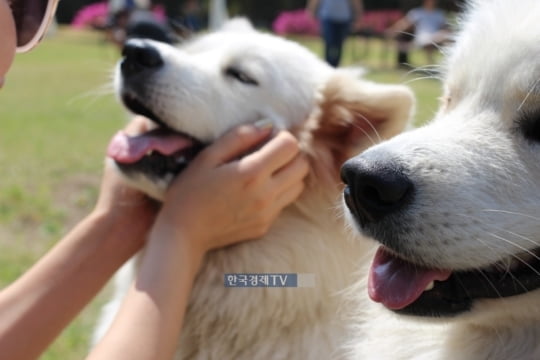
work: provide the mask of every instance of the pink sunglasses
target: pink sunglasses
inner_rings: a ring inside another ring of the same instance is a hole
[[[53,18],[58,2],[58,0],[8,0],[12,13],[16,28],[17,42],[17,52],[25,52],[37,45],[45,33]]]

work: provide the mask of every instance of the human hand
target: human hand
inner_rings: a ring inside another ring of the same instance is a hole
[[[309,0],[307,3],[305,10],[311,18],[316,19],[317,15],[317,9],[319,5],[319,0]]]
[[[392,39],[396,36],[396,32],[392,29],[391,28],[384,30],[383,35],[386,39]]]
[[[297,141],[289,132],[281,131],[258,150],[242,158],[237,158],[269,137],[271,130],[246,125],[237,128],[228,133],[198,155],[185,171],[180,174],[167,191],[162,209],[156,222],[156,227],[162,226],[170,228],[176,238],[183,238],[201,256],[208,250],[233,244],[240,241],[259,237],[265,234],[282,209],[296,199],[304,189],[303,179],[308,172],[308,161],[300,154]]]
[[[118,172],[108,160],[105,165],[104,173],[100,189],[100,193],[93,214],[105,219],[116,229],[121,232],[122,236],[131,240],[140,242],[141,245],[145,242],[146,236],[156,217],[159,207],[157,203],[141,192],[127,185]],[[145,118],[137,117],[129,123],[124,130],[127,134],[137,134],[146,131],[149,123]]]
[[[311,20],[316,21],[318,21],[318,18],[316,9],[309,9],[309,8],[305,11],[307,11],[307,14]]]

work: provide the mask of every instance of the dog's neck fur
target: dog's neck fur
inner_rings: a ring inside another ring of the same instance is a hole
[[[217,342],[222,343],[220,359],[255,358],[276,358],[275,351],[285,352],[278,358],[292,358],[295,354],[304,353],[306,358],[333,358],[339,345],[337,341],[345,338],[345,326],[337,311],[342,307],[337,293],[352,283],[356,262],[363,252],[363,244],[348,238],[343,221],[337,214],[341,188],[335,182],[332,186],[308,179],[307,189],[298,201],[286,209],[266,236],[259,240],[216,251],[208,255],[193,289],[192,298],[197,300],[191,303],[187,313],[177,359],[204,359],[214,357],[208,352],[215,347],[205,345]],[[315,275],[315,288],[266,288],[232,289],[223,287],[224,273],[306,273]],[[310,350],[308,345],[318,338],[318,346]],[[315,263],[312,259],[322,259],[323,263]],[[301,338],[291,340],[292,333]],[[255,264],[253,258],[259,259]]]
[[[341,162],[370,145],[378,138],[389,138],[403,129],[410,117],[414,103],[411,91],[402,86],[375,84],[337,70],[313,98],[313,113],[309,115],[306,123],[298,124],[292,121],[292,129],[311,165],[311,172],[306,181],[306,189],[296,202],[284,210],[267,235],[257,240],[214,251],[208,254],[195,282],[185,319],[176,359],[334,359],[342,357],[338,352],[346,338],[345,320],[341,315],[342,305],[340,292],[354,282],[357,277],[355,270],[370,243],[350,238],[352,233],[345,223],[340,205],[343,186],[339,178]],[[303,288],[225,288],[223,276],[228,273],[289,273],[314,274],[315,286]],[[106,308],[95,339],[103,335],[117,310],[135,269],[134,263],[124,267],[117,278],[117,289],[115,298]]]
[[[369,321],[361,332],[355,332],[355,338],[350,345],[350,360],[450,360],[454,359],[469,360],[489,359],[494,360],[534,360],[540,358],[540,331],[537,314],[533,314],[533,318],[528,320],[518,320],[508,317],[499,326],[486,321],[452,321],[448,322],[440,321],[434,323],[413,321],[409,318],[387,315],[377,316],[381,311],[368,306],[364,310]],[[392,336],[388,336],[388,330],[392,331]]]
[[[402,88],[396,89],[382,88],[366,83],[359,87],[355,78],[341,74],[334,76],[321,91],[320,100],[305,124],[291,130],[299,140],[300,146],[310,163],[311,170],[306,181],[306,190],[296,202],[284,210],[267,235],[258,240],[215,251],[207,256],[192,293],[192,301],[186,317],[177,359],[206,359],[218,356],[209,352],[217,348],[207,344],[221,343],[219,359],[294,358],[300,354],[307,359],[335,359],[343,356],[339,352],[347,336],[344,304],[340,292],[354,283],[358,264],[372,243],[351,238],[352,233],[345,223],[340,205],[343,187],[339,174],[341,162],[372,144],[378,136],[387,138],[401,131],[409,119],[413,107],[411,94]],[[232,289],[223,287],[224,273],[306,273],[315,275],[315,288],[266,288]],[[367,101],[372,95],[377,100]]]
[[[495,360],[535,360],[540,358],[540,307],[535,296],[528,294],[500,299],[483,300],[475,305],[477,312],[461,315],[455,318],[436,319],[398,315],[371,301],[367,295],[367,276],[348,289],[346,297],[352,302],[347,307],[347,318],[354,318],[347,333],[349,340],[346,346],[347,360],[451,360],[455,359],[472,360],[486,359]],[[368,259],[374,257],[367,254]]]

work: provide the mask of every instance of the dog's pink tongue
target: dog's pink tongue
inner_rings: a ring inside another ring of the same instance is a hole
[[[409,305],[419,298],[426,287],[430,282],[435,280],[442,281],[447,279],[451,274],[449,270],[428,269],[407,262],[393,255],[381,245],[377,251],[370,269],[368,281],[368,294],[373,301],[381,303],[386,307],[394,310],[401,309]]]
[[[119,163],[133,163],[138,161],[146,154],[150,151],[156,151],[164,155],[170,155],[176,152],[193,145],[192,140],[179,134],[164,131],[160,129],[157,129],[140,135],[131,137],[126,134],[121,130],[113,137],[108,146],[107,155]]]

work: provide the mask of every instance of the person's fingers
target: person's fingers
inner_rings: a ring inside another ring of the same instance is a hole
[[[257,145],[269,136],[272,130],[272,125],[259,127],[251,125],[242,125],[230,131],[204,150],[199,156],[213,166],[220,165],[235,159],[242,155]]]
[[[285,131],[280,131],[277,135],[258,150],[242,159],[243,165],[256,171],[260,171],[263,170],[264,174],[272,174],[289,162],[298,154],[299,150],[298,142],[293,135]]]
[[[291,186],[287,188],[279,194],[277,195],[273,204],[274,210],[277,217],[283,208],[284,208],[293,202],[298,199],[298,198],[304,190],[305,186],[304,182],[300,181],[295,183]]]
[[[299,154],[290,162],[273,174],[272,179],[273,183],[279,186],[288,186],[293,183],[297,182],[301,180],[308,174],[309,170],[309,163],[307,159],[303,154]]]
[[[125,133],[132,136],[141,134],[150,130],[151,122],[147,118],[140,116],[136,116],[129,122],[123,130]]]
[[[304,178],[305,178],[309,171],[309,164],[307,160],[304,156],[301,155],[296,157],[293,161],[276,173],[273,178],[274,186],[278,186],[281,190],[276,196],[273,205],[276,217],[282,209],[293,202],[298,198],[305,188]]]

